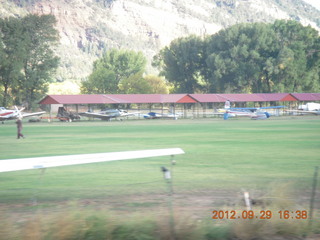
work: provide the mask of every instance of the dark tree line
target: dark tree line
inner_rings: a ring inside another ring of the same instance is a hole
[[[51,77],[58,65],[59,59],[55,54],[53,49],[59,38],[58,32],[54,27],[56,20],[54,16],[50,15],[27,15],[26,17],[20,18],[12,18],[0,19],[0,96],[1,105],[6,107],[12,104],[23,104],[27,107],[31,107],[35,102],[47,92],[48,84],[52,81]]]
[[[247,93],[302,92],[318,92],[320,88],[320,42],[319,33],[309,26],[305,27],[294,21],[277,20],[273,24],[259,23],[235,25],[203,39],[196,36],[191,36],[174,40],[169,46],[164,48],[154,58],[153,65],[159,68],[161,73],[169,82],[173,83],[175,92],[191,93],[198,92],[203,93],[214,92]]]

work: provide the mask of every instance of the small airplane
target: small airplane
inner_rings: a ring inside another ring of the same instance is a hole
[[[109,121],[113,118],[115,118],[131,116],[139,114],[139,112],[132,113],[128,113],[127,111],[120,109],[108,109],[98,112],[93,112],[87,111],[89,112],[80,113],[81,116],[85,116],[91,118],[100,118],[101,120],[105,120]]]
[[[76,120],[80,120],[80,116],[76,113],[75,113],[68,111],[63,107],[59,107],[57,117],[60,121],[64,121],[71,122]]]
[[[272,106],[268,107],[252,108],[231,108],[230,106],[230,102],[228,101],[226,101],[225,105],[225,109],[219,112],[218,114],[222,115],[223,113],[224,120],[226,120],[231,117],[237,117],[242,116],[249,117],[253,120],[262,120],[267,119],[272,115],[268,112],[262,110],[264,109],[276,109],[285,108],[285,106]]]
[[[25,109],[23,108],[22,108],[19,110],[15,105],[15,110],[9,110],[3,107],[0,107],[0,122],[1,120],[3,124],[5,120],[12,120],[20,118],[36,116],[39,116],[45,113],[44,111],[40,112],[29,113],[21,112]]]
[[[226,110],[224,114],[224,120],[226,120],[231,117],[240,117],[244,116],[245,117],[249,117],[253,120],[262,120],[266,119],[270,117],[270,114],[267,112],[260,111],[261,108],[231,108],[227,110]]]
[[[311,114],[320,115],[320,104],[318,103],[317,103],[312,102],[308,103],[304,105],[300,105],[298,106],[298,110],[285,110],[288,112],[294,112],[304,114]]]
[[[143,117],[146,119],[155,119],[168,118],[172,119],[177,120],[179,116],[178,114],[171,114],[173,113],[166,114],[162,114],[154,112],[149,112],[148,114],[144,114]]]

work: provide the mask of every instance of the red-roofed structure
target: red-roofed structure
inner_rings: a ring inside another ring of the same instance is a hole
[[[294,101],[298,101],[296,98],[289,93],[256,93],[254,94],[190,94],[190,97],[191,96],[197,100],[202,103],[220,103],[224,102],[228,100],[232,102],[275,102]]]
[[[39,102],[39,104],[66,104],[70,105],[75,104],[114,104],[118,103],[117,101],[106,97],[105,95],[99,94],[91,94],[85,95],[47,95],[44,99]]]
[[[39,102],[39,104],[130,104],[134,103],[139,104],[157,104],[157,103],[161,104],[168,103],[194,103],[199,102],[191,96],[187,94],[93,94],[91,95],[49,95]]]
[[[259,96],[255,94],[219,94],[219,95],[227,100],[228,100],[232,102],[265,102],[265,100]]]
[[[75,105],[78,112],[78,105],[92,105],[107,104],[114,105],[137,104],[139,110],[144,104],[148,104],[144,108],[150,110],[155,107],[160,107],[163,113],[164,105],[170,106],[170,111],[175,112],[178,108],[184,112],[192,106],[186,104],[193,104],[193,112],[196,108],[198,112],[201,107],[205,113],[207,108],[207,104],[218,104],[216,105],[209,105],[209,108],[217,108],[228,100],[232,102],[235,107],[246,106],[246,103],[259,103],[260,106],[262,103],[269,104],[281,104],[281,102],[295,103],[300,102],[313,102],[320,101],[320,93],[259,93],[255,94],[93,94],[71,95],[49,95],[39,102],[39,104],[44,104],[49,105],[53,104],[68,105]]]
[[[222,94],[190,94],[190,96],[197,100],[200,103],[224,103],[227,99],[222,96],[220,95]]]
[[[320,93],[258,93],[254,94],[93,94],[71,95],[47,95],[44,99],[39,102],[39,104],[65,104],[69,105],[74,104],[130,104],[134,103],[139,104],[160,104],[191,103],[223,103],[227,100],[234,102],[285,102],[308,101],[320,101]]]
[[[320,93],[292,93],[291,95],[297,99],[299,101],[305,102],[308,101],[320,101]]]
[[[274,102],[283,102],[288,101],[293,102],[297,101],[297,99],[289,93],[257,93],[253,95],[256,95],[260,97],[265,101]]]

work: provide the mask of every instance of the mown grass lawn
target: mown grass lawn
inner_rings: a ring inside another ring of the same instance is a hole
[[[160,157],[50,168],[43,171],[38,169],[22,171],[0,173],[0,239],[53,239],[57,240],[74,239],[182,239],[186,240],[239,239],[288,239],[309,236],[308,240],[318,239],[320,206],[320,193],[317,189],[314,205],[315,209],[313,225],[306,219],[279,219],[278,210],[309,212],[311,189],[315,166],[319,166],[320,126],[319,117],[274,118],[266,121],[252,121],[248,119],[233,119],[226,121],[219,119],[177,120],[156,120],[114,121],[110,122],[94,121],[68,123],[58,122],[24,123],[23,131],[27,139],[16,140],[16,127],[13,121],[0,125],[0,145],[1,159],[25,158],[32,157],[165,148],[180,147],[186,154],[175,156],[176,165],[171,166],[170,157]],[[252,208],[257,216],[263,209],[273,213],[273,219],[223,219],[217,220],[211,219],[213,210],[237,211],[239,217],[244,209],[243,191],[248,191],[253,199],[263,201]],[[160,166],[165,166],[172,171],[173,195],[169,194],[169,185],[163,178]]]
[[[223,190],[238,191],[242,189],[267,189],[270,185],[289,184],[297,191],[309,191],[311,187],[312,177],[315,166],[319,165],[320,127],[320,122],[318,118],[296,118],[289,119],[278,118],[265,121],[253,121],[246,119],[224,121],[220,119],[182,120],[119,121],[105,122],[101,121],[65,123],[60,122],[48,123],[25,123],[23,131],[27,139],[16,140],[16,125],[10,121],[0,126],[0,137],[1,159],[104,152],[180,147],[185,151],[184,155],[175,156],[178,165],[174,165],[174,186],[176,191],[203,190]],[[170,157],[159,157],[153,158],[52,168],[46,170],[42,178],[39,170],[0,173],[0,202],[25,202],[34,195],[34,189],[41,189],[38,197],[44,201],[54,201],[86,198],[101,198],[114,195],[141,193],[157,193],[165,191],[165,186],[160,168],[162,166],[170,167]]]

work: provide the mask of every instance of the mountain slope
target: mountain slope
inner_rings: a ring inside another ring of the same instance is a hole
[[[54,14],[58,20],[57,25],[61,38],[61,44],[57,52],[61,59],[61,64],[58,70],[57,79],[59,81],[84,79],[91,73],[93,61],[109,48],[118,47],[127,48],[142,51],[148,59],[150,63],[153,56],[162,48],[170,43],[173,39],[191,34],[204,35],[212,34],[231,25],[242,22],[272,22],[276,19],[294,19],[305,25],[310,25],[319,30],[320,26],[320,11],[301,0],[182,0],[48,0],[0,0],[0,17],[24,15],[28,13],[45,14]],[[148,72],[154,71],[149,63]]]

